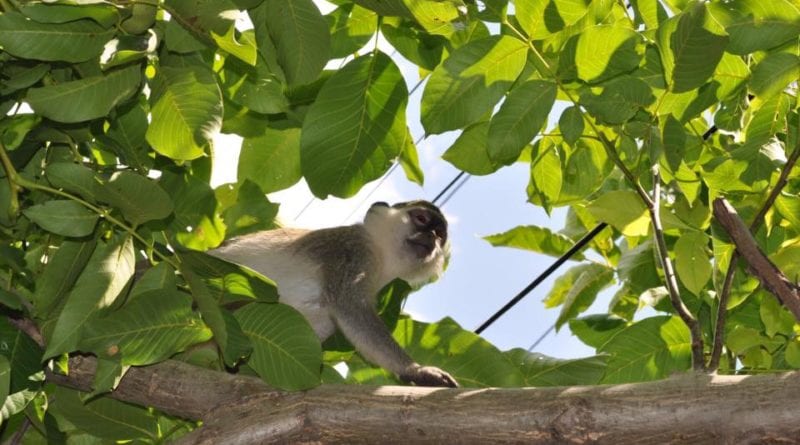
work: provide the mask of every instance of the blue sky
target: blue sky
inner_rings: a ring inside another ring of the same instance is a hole
[[[493,247],[481,237],[508,230],[518,225],[537,225],[559,230],[563,225],[565,212],[557,209],[551,219],[543,210],[528,203],[525,191],[529,176],[529,164],[517,163],[485,177],[471,177],[442,209],[450,221],[451,257],[448,269],[440,280],[426,286],[409,297],[405,310],[421,321],[435,321],[445,317],[452,317],[465,329],[473,330],[527,285],[555,259],[518,249]],[[314,228],[334,226],[359,222],[370,203],[377,201],[396,202],[417,199],[432,199],[460,172],[440,157],[459,134],[452,132],[429,137],[418,144],[420,162],[425,174],[425,185],[421,187],[405,179],[402,169],[398,168],[378,187],[376,181],[365,186],[359,194],[347,200],[335,199],[315,200],[296,218],[313,197],[304,182],[284,191],[270,195],[270,199],[281,204],[280,219],[287,226]],[[527,348],[554,323],[558,315],[558,309],[545,310],[542,300],[552,286],[553,278],[546,281],[484,332],[482,336],[502,350],[518,347]],[[220,135],[215,141],[215,169],[212,181],[218,184],[235,181],[235,168],[241,141],[237,136]],[[570,358],[591,355],[595,352],[575,338],[566,326],[559,332],[550,335],[533,351],[560,358]],[[424,89],[424,84],[410,96],[407,119],[415,141],[423,134],[419,114],[420,97]],[[400,68],[410,91],[419,79],[417,68],[379,40],[379,47],[392,57]],[[603,311],[609,300],[607,295],[595,304],[596,311]],[[315,1],[324,14],[332,10],[325,2]],[[330,68],[340,68],[341,60],[329,63]],[[569,267],[568,263],[553,275],[557,276]],[[563,107],[556,104],[556,119]],[[372,196],[362,204],[369,192]]]

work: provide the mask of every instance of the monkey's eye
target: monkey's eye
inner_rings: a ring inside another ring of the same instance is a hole
[[[415,222],[418,226],[426,226],[430,221],[430,216],[426,213],[428,212],[420,211],[416,211],[418,212],[413,212],[412,216]]]

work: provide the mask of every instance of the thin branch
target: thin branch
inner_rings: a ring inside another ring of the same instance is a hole
[[[714,215],[717,220],[729,234],[739,253],[747,262],[750,270],[768,290],[772,293],[790,310],[797,320],[800,320],[800,289],[785,276],[766,256],[760,249],[751,233],[739,217],[735,209],[723,198],[716,198],[713,204]]]
[[[654,188],[652,200],[652,205],[649,209],[656,241],[658,255],[665,274],[665,281],[672,306],[689,329],[691,336],[692,363],[693,369],[700,371],[705,369],[704,348],[702,334],[699,323],[681,299],[677,278],[666,244],[662,223],[660,217],[660,186],[661,180],[658,165],[653,166],[653,176]]]
[[[714,335],[714,340],[708,369],[713,371],[718,369],[722,352],[726,319],[727,307],[739,257],[738,251],[733,251],[719,298]],[[788,182],[788,178],[795,165],[800,157],[800,142],[794,148],[782,170],[777,181],[760,210],[752,221],[749,228],[751,234],[755,234],[762,223],[767,213]],[[800,124],[798,125],[798,133],[800,133]]]
[[[6,179],[7,179],[10,191],[10,202],[8,210],[9,218],[15,219],[19,211],[19,194],[21,189],[17,182],[18,175],[7,153],[5,145],[0,140],[0,162],[6,174]]]

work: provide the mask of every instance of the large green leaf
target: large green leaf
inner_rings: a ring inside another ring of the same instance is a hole
[[[512,88],[496,115],[491,120],[488,135],[488,154],[495,162],[505,165],[509,165],[517,160],[522,150],[539,132],[545,124],[555,101],[557,88],[554,82],[539,80],[531,80],[519,84]]]
[[[64,241],[50,258],[46,267],[37,280],[33,301],[37,316],[43,319],[47,319],[52,311],[60,304],[84,269],[96,247],[96,239],[84,242]]]
[[[670,90],[674,92],[684,92],[697,88],[706,83],[714,71],[722,56],[728,42],[728,36],[720,35],[718,30],[709,29],[709,20],[706,16],[706,7],[704,3],[697,3],[686,11],[663,22],[657,31],[657,42]]]
[[[565,109],[560,116],[558,126],[561,132],[562,137],[567,144],[572,145],[583,135],[585,125],[582,113],[578,107],[574,106],[570,106]]]
[[[88,77],[83,79],[35,88],[28,90],[26,99],[34,111],[48,118],[59,122],[72,123],[94,119],[108,115],[111,109],[137,91],[141,82],[141,69],[137,64],[128,68],[111,71],[105,75]]]
[[[65,236],[76,237],[80,237],[88,235],[92,233],[96,224],[98,219],[98,215],[77,202],[70,200],[51,200],[41,204],[37,204],[22,211],[24,215],[44,229],[53,233]]]
[[[82,401],[80,392],[59,386],[55,389],[54,400],[51,409],[80,430],[101,438],[107,441],[140,439],[155,440],[158,436],[158,423],[156,417],[145,408],[138,407],[106,397],[102,397],[86,403]]]
[[[597,349],[601,349],[608,341],[612,339],[625,328],[627,324],[626,320],[615,315],[605,314],[594,314],[570,320],[569,325],[571,332],[584,343]]]
[[[162,361],[194,344],[207,340],[211,337],[211,332],[192,309],[192,298],[187,294],[176,290],[158,289],[142,293],[121,308],[104,317],[91,320],[84,327],[79,346],[82,351],[90,351],[96,354],[114,357],[121,354],[121,365],[146,365]]]
[[[307,389],[320,384],[321,360],[321,349],[319,341],[312,328],[301,314],[289,306],[278,303],[251,303],[236,311],[235,315],[245,333],[250,339],[253,345],[253,352],[248,363],[264,381],[273,386],[289,390]]]
[[[651,87],[643,81],[633,76],[621,76],[607,83],[601,94],[595,95],[587,90],[580,97],[580,104],[586,107],[586,109],[600,121],[604,123],[615,124],[620,124],[632,118],[637,112],[653,103],[655,99]]]
[[[563,182],[564,173],[562,169],[562,163],[559,155],[560,147],[554,144],[552,138],[543,138],[535,143],[532,155],[530,177],[530,183],[528,188],[528,192],[531,197],[530,201],[541,205],[548,211],[558,202]]]
[[[463,29],[466,24],[466,4],[461,0],[356,0],[355,3],[372,10],[383,16],[398,16],[413,19],[430,34],[449,36],[458,30]]]
[[[152,92],[151,99],[152,106],[150,123],[146,135],[147,142],[159,153],[176,160],[190,160],[203,155],[213,136],[220,128],[222,116],[222,97],[214,76],[208,68],[190,65],[182,67],[162,66],[151,83]]]
[[[635,69],[638,65],[644,53],[644,46],[640,44],[642,40],[641,36],[631,29],[612,25],[599,25],[585,29],[579,36],[575,56],[575,61],[578,77],[588,82],[598,82]]]
[[[467,127],[441,157],[460,170],[476,176],[486,175],[494,172],[500,167],[489,157],[488,150],[488,133],[490,126],[490,122],[478,122]]]
[[[354,4],[343,4],[326,16],[331,36],[331,58],[337,58],[346,57],[354,53],[365,45],[373,36],[377,30],[378,18],[375,12]]]
[[[404,148],[408,135],[405,116],[408,93],[400,70],[386,54],[378,53],[357,57],[327,80],[305,118],[300,139],[300,150],[301,169],[313,193],[320,198],[331,194],[341,197],[352,196],[366,183],[381,176]]]
[[[642,320],[627,327],[611,339],[597,351],[612,355],[602,383],[622,383],[654,380],[668,377],[675,372],[689,370],[691,363],[690,345],[691,339],[688,329],[678,316],[657,316]]]
[[[220,188],[216,191],[217,197],[225,208],[223,212],[223,219],[226,226],[226,236],[230,238],[244,235],[262,230],[268,230],[276,227],[275,219],[280,205],[271,203],[261,188],[249,179],[246,179],[235,187],[228,188],[223,186],[226,193],[221,193]],[[235,200],[232,202],[225,202],[225,198]]]
[[[217,203],[214,192],[207,182],[190,175],[178,175],[166,172],[162,177],[160,183],[170,196],[174,204],[174,217],[171,221],[170,226],[171,232],[182,245],[190,249],[203,250],[218,246],[224,238],[224,226],[217,211]]]
[[[641,199],[635,192],[628,190],[609,191],[587,205],[587,209],[597,220],[606,222],[610,224],[627,236],[642,236],[648,233],[650,225],[649,215],[645,206]]]
[[[571,239],[561,234],[553,232],[547,228],[536,226],[518,226],[508,231],[484,237],[485,240],[495,246],[513,247],[532,251],[556,257],[559,257],[572,247],[574,243]],[[584,256],[579,253],[574,255],[573,259],[580,260]]]
[[[167,0],[165,3],[170,14],[175,18],[169,22],[174,25],[173,21],[177,22],[189,30],[196,36],[204,37],[208,41],[214,41],[218,47],[245,62],[251,65],[255,65],[256,53],[255,44],[243,33],[237,41],[237,31],[235,25],[235,15],[231,13],[239,9],[236,4],[229,0]],[[172,32],[167,32],[168,40],[180,41],[180,49],[185,50],[193,45],[183,40],[188,37],[173,27]],[[183,37],[180,39],[174,38],[179,36]]]
[[[753,108],[759,108],[764,103],[782,91],[790,84],[797,81],[800,76],[800,56],[789,53],[771,53],[757,64],[753,69],[750,81],[750,88],[756,97],[753,103]]]
[[[267,127],[263,133],[254,137],[247,137],[243,139],[239,158],[237,179],[241,183],[247,178],[258,185],[265,194],[284,189],[296,183],[302,177],[300,159],[300,138],[301,132],[299,128],[275,128]]]
[[[76,350],[84,324],[95,316],[98,310],[111,306],[133,275],[135,266],[133,243],[131,237],[120,237],[109,243],[103,243],[94,251],[85,268],[77,280],[64,306],[48,339],[48,344],[43,358],[49,358],[59,354]]]
[[[433,72],[423,93],[421,108],[421,121],[427,133],[436,134],[461,128],[477,121],[497,103],[511,86],[524,67],[527,55],[527,45],[521,40],[507,36],[491,36],[467,44],[457,49],[440,65]]]
[[[277,57],[289,83],[293,85],[308,83],[317,78],[330,57],[330,36],[326,21],[312,0],[265,1],[267,28],[277,50]]]
[[[151,179],[136,173],[124,171],[114,173],[107,181],[95,183],[95,195],[98,200],[105,202],[120,210],[126,219],[136,227],[145,222],[165,218],[173,212],[173,205],[169,195]]]
[[[705,288],[712,275],[712,267],[708,255],[708,236],[701,232],[690,232],[682,233],[675,245],[674,249],[675,257],[675,269],[678,277],[686,288],[694,294],[699,296],[701,291]]]
[[[115,28],[106,28],[90,20],[84,19],[62,24],[42,23],[27,19],[24,15],[13,11],[7,11],[0,15],[0,44],[6,52],[21,58],[52,61],[81,62],[98,56],[102,53],[104,45],[109,41],[115,32]]]
[[[81,165],[69,162],[56,162],[48,164],[45,171],[47,179],[53,186],[60,188],[71,193],[75,193],[88,200],[94,201],[94,196],[97,179],[94,172],[91,168]]]
[[[472,332],[465,330],[450,318],[443,319],[436,323],[423,323],[406,318],[398,321],[393,336],[415,361],[428,365],[438,366],[452,374],[459,384],[466,387],[506,387],[521,386],[522,376],[519,370],[509,362],[499,350],[488,342]]]
[[[713,2],[708,4],[709,13],[723,26],[730,37],[730,43],[726,50],[734,54],[743,55],[760,50],[770,49],[797,37],[800,32],[800,6],[792,0],[753,1],[747,0],[732,0],[723,2]]]
[[[249,269],[236,265],[202,252],[185,252],[180,255],[182,261],[190,267],[194,273],[198,275],[208,287],[212,294],[212,298],[217,304],[224,305],[236,302],[251,301],[256,300],[264,302],[278,302],[277,289],[274,282],[263,276]]]
[[[5,401],[9,394],[11,375],[11,369],[9,361],[4,355],[0,355],[0,399]]]
[[[532,353],[520,348],[516,348],[504,353],[511,362],[520,367],[523,375],[523,386],[530,387],[566,386],[585,385],[595,385],[601,380],[604,374],[608,357],[602,356],[596,356],[574,359],[559,359],[536,353]]]

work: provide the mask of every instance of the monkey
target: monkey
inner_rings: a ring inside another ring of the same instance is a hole
[[[380,289],[396,278],[403,279],[415,288],[434,280],[442,274],[449,248],[447,222],[439,208],[427,201],[418,200],[390,205],[384,202],[377,202],[371,205],[362,223],[316,230],[284,228],[258,232],[229,240],[207,253],[224,260],[248,267],[276,282],[280,302],[290,305],[304,315],[321,341],[332,335],[337,327],[365,359],[390,371],[404,382],[424,386],[458,387],[458,383],[452,376],[437,367],[421,365],[413,361],[392,336],[376,312],[377,295]]]

